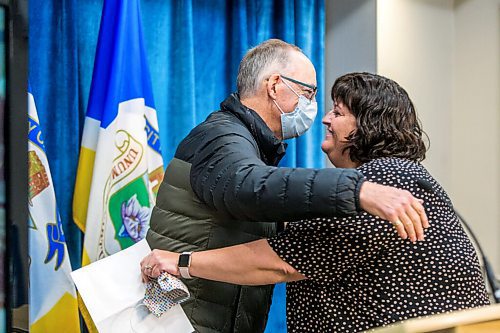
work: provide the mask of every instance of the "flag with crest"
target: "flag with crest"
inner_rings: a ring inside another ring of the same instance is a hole
[[[36,333],[55,332],[80,332],[78,309],[75,287],[70,276],[71,266],[61,221],[56,202],[55,193],[38,116],[33,95],[29,88],[28,95],[29,128],[28,141],[29,183],[29,246],[30,266],[29,317],[30,332]]]
[[[161,155],[157,116],[153,100],[151,81],[146,57],[142,30],[139,0],[105,0],[101,20],[88,106],[83,131],[73,202],[73,211],[74,221],[85,234],[82,258],[83,266],[126,248],[144,238],[148,229],[151,210],[155,202],[157,191],[163,177],[163,161]]]
[[[151,210],[155,202],[158,188],[163,178],[163,160],[161,155],[157,116],[154,104],[150,77],[143,38],[139,0],[104,0],[89,98],[82,138],[73,201],[73,217],[76,224],[84,233],[84,243],[82,257],[83,266],[124,249],[144,238],[148,229]],[[97,331],[85,307],[80,301],[80,309],[90,332]]]

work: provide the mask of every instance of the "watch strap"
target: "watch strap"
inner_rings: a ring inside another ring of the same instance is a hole
[[[192,252],[182,252],[179,257],[179,261],[178,266],[179,272],[182,278],[188,279],[192,279],[193,278],[189,273],[189,269],[191,262],[191,256]],[[181,257],[185,256],[183,257],[188,256],[187,265],[181,265]]]

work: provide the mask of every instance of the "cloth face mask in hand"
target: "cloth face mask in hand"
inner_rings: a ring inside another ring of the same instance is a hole
[[[159,317],[164,313],[174,306],[183,302],[190,298],[190,294],[186,286],[177,278],[167,273],[163,273],[156,279],[150,280],[147,284],[143,303],[155,316]]]

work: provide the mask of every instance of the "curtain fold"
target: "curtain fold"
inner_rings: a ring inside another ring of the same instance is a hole
[[[82,120],[79,111],[78,84],[79,80],[76,15],[76,0],[62,0],[57,3],[50,1],[30,1],[29,14],[29,76],[33,95],[36,99],[39,116],[44,132],[46,152],[50,167],[61,218],[73,267],[77,267],[81,260],[81,237],[78,228],[72,223],[71,204],[78,157],[80,134],[79,127]]]
[[[236,88],[236,77],[239,63],[247,49],[269,38],[279,38],[299,46],[311,59],[317,70],[319,111],[313,127],[302,137],[289,141],[289,147],[281,165],[303,167],[324,167],[324,158],[320,148],[324,133],[321,121],[323,110],[324,83],[324,0],[141,0],[145,41],[158,117],[164,162],[168,165],[180,140],[197,124],[204,120],[210,112],[218,109],[221,101]],[[66,238],[73,268],[77,268],[81,262],[82,236],[72,220],[71,204],[80,144],[91,79],[103,0],[62,0],[58,1],[30,0],[30,81],[37,103],[40,121],[44,125],[45,143]],[[281,305],[279,321],[272,313],[267,332],[283,332],[284,312]]]

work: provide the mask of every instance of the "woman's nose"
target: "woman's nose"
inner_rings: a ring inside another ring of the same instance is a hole
[[[322,119],[322,123],[327,126],[330,125],[331,121],[330,116],[331,118],[331,111],[330,111],[326,113]]]

